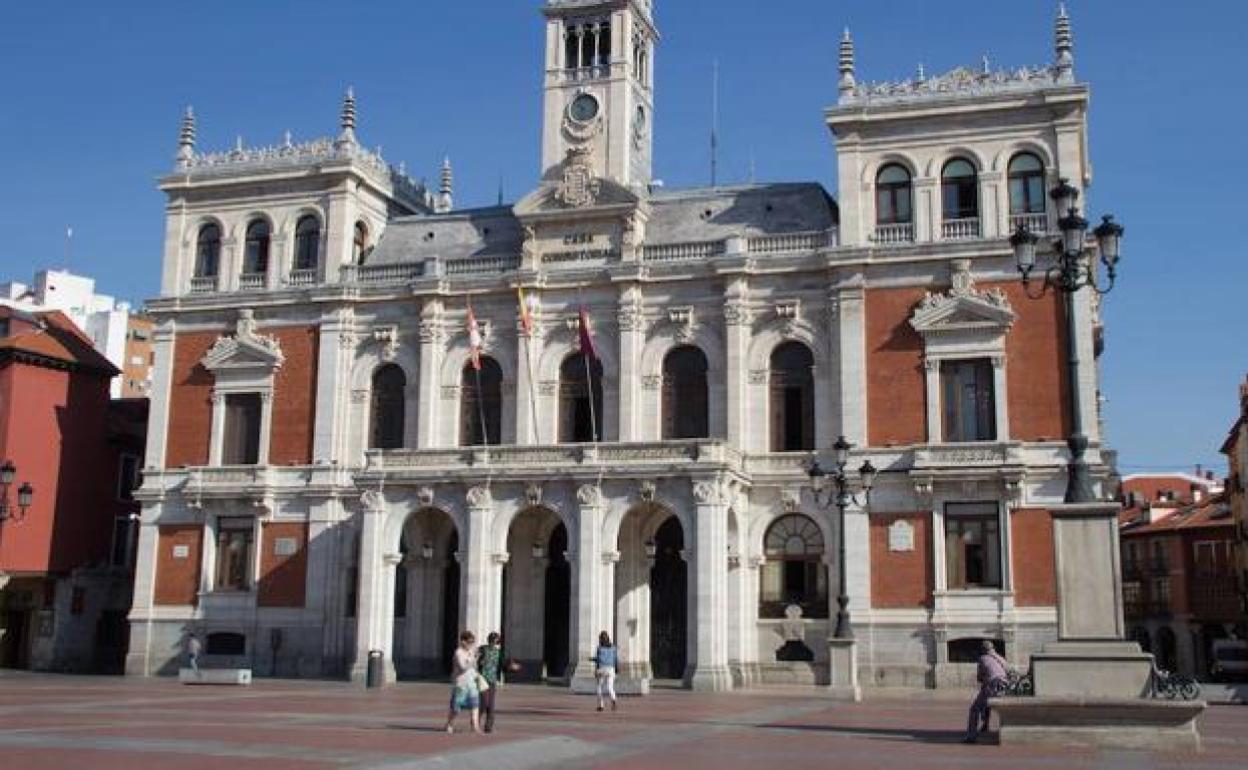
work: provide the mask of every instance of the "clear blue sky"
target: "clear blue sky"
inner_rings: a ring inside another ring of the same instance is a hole
[[[36,267],[61,264],[65,226],[72,223],[76,236],[70,268],[97,277],[103,290],[137,301],[156,293],[164,216],[155,178],[170,167],[182,106],[197,108],[200,149],[227,149],[239,134],[249,143],[276,143],[287,128],[303,139],[334,132],[342,90],[353,83],[360,101],[360,137],[432,179],[444,153],[453,157],[460,205],[493,203],[502,179],[509,201],[526,191],[538,175],[542,31],[537,0],[420,1],[218,0],[211,2],[43,0],[5,3],[0,24],[0,279],[28,279]],[[1246,122],[1243,54],[1248,4],[1233,0],[1193,2],[1072,0],[1079,76],[1093,85],[1091,212],[1114,211],[1128,228],[1122,285],[1108,300],[1108,350],[1103,363],[1109,430],[1126,471],[1201,463],[1223,468],[1217,450],[1236,410],[1236,387],[1248,368],[1243,351],[1248,259],[1241,241],[1248,162],[1242,146]],[[720,59],[722,84],[721,175],[744,180],[753,160],[759,180],[816,180],[835,187],[833,147],[820,112],[836,98],[836,46],[842,26],[851,25],[857,40],[860,76],[874,80],[909,76],[921,60],[930,73],[977,62],[985,53],[1002,66],[1049,62],[1055,2],[1043,0],[658,0],[658,16],[664,39],[657,57],[656,173],[671,186],[706,183],[712,60]]]

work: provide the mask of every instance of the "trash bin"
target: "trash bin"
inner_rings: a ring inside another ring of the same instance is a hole
[[[384,653],[380,650],[371,650],[368,654],[368,659],[366,677],[366,688],[381,688],[384,684]]]

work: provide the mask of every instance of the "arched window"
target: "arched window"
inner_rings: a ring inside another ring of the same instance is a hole
[[[603,434],[602,365],[597,359],[587,359],[583,354],[577,353],[566,358],[560,368],[559,439],[561,443],[587,443],[602,440]]]
[[[195,267],[195,278],[212,278],[218,275],[221,244],[221,229],[216,223],[210,223],[202,226],[198,234]]]
[[[900,164],[891,164],[881,168],[876,181],[876,203],[877,225],[908,224],[912,222],[912,183],[910,173]]]
[[[404,444],[404,434],[406,390],[406,377],[400,366],[389,364],[379,368],[373,375],[371,403],[371,428],[370,449],[393,449],[402,448]]]
[[[318,267],[319,259],[321,232],[319,220],[315,216],[307,215],[299,220],[296,227],[295,246],[295,270],[314,270]]]
[[[709,437],[708,412],[708,402],[707,359],[700,349],[690,346],[681,346],[670,351],[664,359],[662,387],[662,435],[665,440],[704,438]]]
[[[783,618],[788,605],[796,605],[802,608],[803,616],[809,618],[828,618],[828,583],[826,566],[823,562],[825,548],[822,534],[817,524],[807,516],[796,514],[781,516],[767,530],[764,539],[764,551],[766,559],[761,572],[760,618]]]
[[[463,369],[461,380],[461,446],[500,445],[501,441],[502,381],[503,377],[501,367],[492,357],[481,357],[481,371],[476,371],[469,362]]]
[[[965,159],[957,158],[947,162],[942,172],[942,185],[943,217],[945,221],[975,219],[979,218],[979,202],[977,172],[975,166]]]
[[[1033,153],[1020,153],[1011,160],[1008,169],[1010,197],[1010,213],[1014,215],[1027,214],[1042,214],[1046,212],[1047,202],[1045,196],[1045,171],[1042,161]]]
[[[363,221],[359,221],[355,224],[354,231],[352,258],[352,263],[358,265],[364,264],[369,254],[368,241],[368,227]]]
[[[247,227],[243,273],[249,275],[261,275],[267,273],[269,260],[271,237],[271,232],[268,222],[262,219],[256,219]]]
[[[771,450],[775,452],[809,451],[814,449],[815,436],[814,421],[814,358],[809,348],[798,342],[787,342],[776,348],[771,357],[770,366],[770,408]]]

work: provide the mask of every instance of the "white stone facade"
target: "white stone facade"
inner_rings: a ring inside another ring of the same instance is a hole
[[[956,74],[921,85],[857,86],[851,44],[842,50],[842,102],[826,115],[836,140],[841,186],[835,204],[817,185],[774,185],[663,192],[650,189],[650,96],[657,31],[649,1],[549,2],[543,181],[514,207],[437,214],[434,195],[411,186],[356,143],[353,97],[340,139],[313,146],[199,156],[185,127],[178,171],[161,183],[170,198],[162,296],[150,304],[159,326],[129,671],[169,672],[185,628],[245,635],[243,654],[221,661],[250,663],[259,673],[362,676],[370,649],[384,652],[392,676],[441,675],[454,629],[501,630],[526,671],[585,685],[598,632],[607,630],[621,645],[622,689],[645,692],[654,677],[681,678],[694,689],[723,690],[769,681],[827,683],[829,619],[799,621],[812,661],[777,661],[793,622],[760,612],[770,526],[795,513],[817,525],[822,552],[814,556],[827,617],[836,617],[838,513],[812,499],[806,471],[842,435],[855,445],[851,469],[868,459],[883,472],[868,505],[852,504],[844,520],[847,585],[864,684],[933,686],[974,677],[967,665],[949,661],[948,642],[973,637],[1001,638],[1018,661],[1056,633],[1053,603],[1018,602],[1014,577],[1026,561],[1053,557],[1014,540],[1016,512],[1062,502],[1068,456],[1061,434],[1015,436],[1009,367],[1062,367],[1007,353],[1009,340],[1023,332],[1017,302],[988,286],[1018,281],[1006,237],[1012,229],[1007,166],[1018,151],[1039,156],[1047,181],[1087,185],[1085,88],[1059,65],[1026,73]],[[872,340],[873,291],[923,290],[897,326],[921,338],[924,378],[910,395],[922,439],[872,441],[892,415],[870,398],[885,357]],[[951,589],[946,582],[945,503],[995,505],[1001,577],[990,590]],[[942,437],[940,363],[986,357],[994,370],[996,438],[955,444]],[[172,468],[171,437],[185,379],[176,363],[180,339],[204,333],[221,337],[201,363],[214,385],[207,461]],[[561,369],[579,350],[581,308],[588,314],[602,368],[599,441],[561,443]],[[499,446],[461,447],[469,302],[482,328],[483,350],[502,369]],[[813,363],[809,450],[777,451],[773,352],[789,341],[804,345]],[[305,596],[300,607],[264,607],[253,585],[270,555],[264,527],[282,523],[307,525]],[[702,438],[665,439],[665,359],[689,345],[706,359],[706,429]],[[291,426],[273,423],[281,373],[294,365],[315,367],[314,425],[306,463],[270,463],[270,443]],[[883,597],[891,577],[872,553],[905,552],[907,524],[896,526],[896,543],[873,546],[873,516],[916,513],[924,523],[922,602],[903,608]],[[258,466],[222,465],[223,405],[229,393],[263,395]],[[215,548],[221,518],[254,518],[249,591],[218,591]],[[161,601],[166,536],[178,528],[203,531],[195,601]],[[952,156],[971,159],[978,170],[979,221],[950,228],[941,222],[941,167]],[[374,375],[386,364],[401,368],[405,384],[401,448],[373,449]],[[905,165],[913,180],[914,215],[906,233],[876,227],[874,180],[888,161]],[[1079,297],[1077,397],[1088,415],[1096,414],[1093,304]],[[273,224],[272,255],[262,284],[243,286],[239,270],[245,228],[258,216]],[[567,68],[568,30],[588,26],[612,35],[611,60],[602,66]],[[310,276],[293,269],[296,222],[310,212],[322,225],[321,259]],[[219,272],[196,276],[196,233],[213,221],[224,231]],[[284,329],[315,329],[316,360],[292,365],[274,335]],[[367,260],[353,257],[352,227],[358,220],[369,233]],[[518,288],[531,303],[532,328],[519,320]],[[1090,459],[1101,479],[1100,438],[1092,429]],[[1056,212],[1043,211],[1028,222],[1051,231]],[[640,105],[648,112],[643,130],[628,122]],[[596,110],[571,103],[585,92],[596,96]]]

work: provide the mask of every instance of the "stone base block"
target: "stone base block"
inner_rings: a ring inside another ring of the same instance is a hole
[[[723,692],[732,690],[732,678],[726,665],[722,666],[699,666],[695,667],[692,674],[685,677],[690,690],[701,692]]]
[[[252,680],[252,671],[248,669],[202,669],[198,671],[188,668],[181,668],[178,673],[179,683],[193,685],[250,685]]]
[[[797,662],[786,663],[780,662],[769,662],[761,665],[762,680],[763,684],[779,684],[812,686],[827,682],[826,668],[813,663]]]
[[[832,699],[859,703],[862,699],[862,692],[859,682],[857,666],[857,648],[856,641],[852,639],[833,639],[828,640],[829,659],[828,668],[829,683],[827,693]]]
[[[992,699],[989,707],[997,713],[1000,721],[1000,744],[1005,745],[1040,744],[1068,746],[1155,750],[1173,752],[1195,752],[1200,750],[1200,738],[1197,728],[1197,719],[1207,706],[1204,702],[1181,702],[1140,699],[1025,698]]]
[[[1044,646],[1041,652],[1033,654],[1031,660],[1036,696],[1041,698],[1134,699],[1144,698],[1149,695],[1153,658],[1134,643],[1122,642],[1056,642]]]

